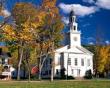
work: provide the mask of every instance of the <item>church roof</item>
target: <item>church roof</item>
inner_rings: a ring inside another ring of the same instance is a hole
[[[68,53],[79,54],[83,54],[92,55],[94,54],[85,48],[81,46],[75,46],[71,48],[70,49],[69,45],[66,46],[62,47],[63,48],[56,49],[55,53],[56,52],[61,53],[65,52],[63,53]]]
[[[82,47],[78,47],[76,48],[86,53],[93,55],[94,54],[85,48],[81,46]]]

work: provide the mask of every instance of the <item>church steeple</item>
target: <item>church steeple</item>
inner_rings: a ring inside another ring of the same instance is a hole
[[[77,28],[76,17],[74,11],[72,10],[69,15],[69,21],[70,31],[73,32],[77,32]]]
[[[73,10],[70,12],[69,19],[70,24],[71,23],[75,22],[75,17],[76,19],[75,14]]]
[[[72,10],[69,15],[69,20],[70,34],[70,47],[76,46],[80,46],[81,44],[80,35],[80,31],[78,31],[78,23],[76,21],[76,17],[74,11]]]
[[[73,10],[72,10],[69,15],[69,31],[66,35],[65,42],[66,46],[67,44],[71,47],[69,48],[76,46],[81,46],[81,42],[80,35],[81,34],[79,30],[78,32],[78,23],[76,21],[76,16]]]

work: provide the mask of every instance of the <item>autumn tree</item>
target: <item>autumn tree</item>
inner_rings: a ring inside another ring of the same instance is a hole
[[[37,34],[37,30],[35,30],[41,23],[42,25],[42,20],[41,20],[43,16],[44,15],[40,15],[37,10],[36,7],[29,3],[18,3],[18,5],[17,3],[13,9],[13,16],[15,20],[16,27],[18,35],[18,37],[19,35],[21,39],[18,40],[20,41],[18,41],[21,47],[22,47],[24,43],[25,45],[31,43],[31,45],[33,40],[34,42],[34,38],[37,36],[36,32]],[[18,69],[18,80],[19,78],[19,74],[20,68],[19,70],[22,60],[22,56],[23,52],[22,52],[19,60]],[[29,61],[26,59],[27,64],[29,65]],[[29,66],[28,66],[29,68],[31,67]]]
[[[110,55],[109,53],[110,49],[110,47],[106,46],[101,46],[101,47],[98,54],[99,54],[99,55],[98,59],[99,58],[98,64],[99,62],[98,67],[98,71],[102,73],[102,71],[103,73],[106,67],[105,66],[107,65],[108,59]]]
[[[6,11],[4,4],[5,6],[5,0],[0,0],[0,17],[1,15],[2,19],[0,19],[0,41],[3,41],[3,34],[2,27],[9,21],[11,13],[10,15],[10,13],[7,9]]]
[[[109,52],[110,54],[110,49],[108,45],[105,44],[104,37],[104,32],[102,32],[101,28],[98,28],[96,31],[96,45],[94,47],[94,52],[95,50],[94,55],[94,66],[95,76],[98,77],[99,77],[99,74],[104,74],[105,72],[105,70],[106,72],[108,68],[107,67],[109,64],[108,65],[109,59],[108,59],[110,55]]]
[[[99,62],[98,64],[99,59],[98,56],[99,58],[99,53],[101,45],[102,45],[103,37],[102,38],[103,35],[100,28],[97,28],[96,31],[96,35],[95,33],[96,37],[95,35],[96,39],[96,43],[94,47],[94,52],[95,50],[94,55],[94,60],[93,58],[94,67],[94,73],[97,78],[99,72],[98,71],[98,66]]]
[[[26,45],[28,50],[30,44],[31,47],[33,43],[34,43],[35,39],[37,36],[37,27],[43,23],[42,20],[42,19],[44,16],[44,14],[38,13],[38,12],[35,6],[29,3],[16,3],[16,4],[13,9],[12,14],[13,20],[13,24],[8,24],[3,27],[4,34],[5,40],[12,41],[14,41],[14,45],[18,46],[18,75],[17,77],[19,81],[20,77],[20,69],[23,59],[24,52]],[[27,59],[25,59],[28,65],[29,65],[28,61],[29,63],[29,58]],[[30,72],[28,68],[29,74]],[[29,67],[31,66],[27,66]]]
[[[106,45],[107,52],[107,56],[105,57],[107,57],[107,61],[106,62],[104,72],[105,70],[106,75],[109,75],[110,69],[110,45]]]
[[[41,70],[43,66],[43,64],[49,55],[51,56],[52,60],[52,64],[51,69],[52,67],[51,77],[51,81],[53,81],[53,69],[55,64],[54,63],[54,52],[56,48],[60,46],[62,38],[63,37],[61,33],[64,25],[63,24],[61,20],[61,16],[59,15],[59,11],[57,7],[56,6],[56,0],[51,0],[53,1],[47,0],[43,0],[43,2],[40,8],[37,8],[33,5],[29,3],[16,3],[12,11],[12,13],[13,23],[9,24],[6,24],[3,28],[4,37],[5,41],[13,41],[13,44],[17,46],[18,52],[18,75],[17,77],[19,81],[20,77],[20,70],[22,62],[24,59],[26,62],[28,67],[31,67],[29,66],[30,58],[30,52],[29,47],[31,47],[35,46],[36,48],[36,59],[39,58],[39,65],[40,69],[39,74],[39,79],[41,75]],[[31,68],[28,68],[28,72],[30,69]],[[30,75],[30,72],[29,73]]]
[[[42,7],[42,9],[46,11],[47,13],[45,20],[45,24],[44,28],[46,31],[47,36],[46,39],[48,39],[50,44],[49,49],[49,50],[51,53],[50,54],[52,59],[51,68],[51,81],[53,81],[54,72],[53,74],[53,72],[55,64],[54,63],[54,52],[57,47],[58,49],[58,47],[61,43],[61,41],[63,37],[61,33],[62,33],[63,26],[64,26],[61,20],[61,16],[60,16],[58,7],[56,5],[56,0],[43,0]]]
[[[37,55],[39,60],[38,63],[39,61],[39,80],[41,80],[41,74],[42,68],[46,59],[50,56],[51,56],[52,60],[52,70],[51,70],[52,75],[51,77],[53,81],[53,73],[54,59],[53,61],[54,55],[54,50],[61,45],[61,41],[63,37],[61,33],[63,28],[63,24],[61,20],[61,16],[59,15],[59,11],[57,7],[56,6],[56,0],[51,0],[53,1],[47,0],[43,0],[43,2],[41,6],[39,11],[43,14],[45,14],[45,16],[43,20],[44,23],[38,27],[39,31],[37,36],[36,39],[36,44],[37,42],[38,46],[36,46],[37,51]]]

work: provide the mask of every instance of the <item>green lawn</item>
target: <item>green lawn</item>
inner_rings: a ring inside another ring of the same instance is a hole
[[[90,80],[86,81],[56,81],[52,82],[46,81],[40,81],[42,82],[38,81],[34,81],[29,83],[25,81],[19,81],[21,82],[13,81],[0,81],[0,88],[110,88],[110,81],[108,80]]]

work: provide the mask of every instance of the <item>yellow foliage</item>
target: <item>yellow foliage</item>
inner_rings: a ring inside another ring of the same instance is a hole
[[[6,39],[7,40],[11,40],[16,39],[15,34],[14,30],[13,32],[14,29],[11,25],[7,24],[8,25],[4,25],[3,28],[3,32]]]
[[[110,48],[106,46],[102,46],[99,51],[99,55],[98,59],[99,57],[98,66],[98,70],[99,72],[103,72],[108,61],[108,59],[110,55],[109,53],[110,49]]]
[[[36,8],[33,4],[29,3],[25,3],[21,2],[20,3],[16,3],[13,9],[12,13],[13,17],[16,21],[16,23],[21,23],[19,24],[26,22],[29,17],[32,19],[30,20],[35,20],[35,17],[37,13],[37,9]]]
[[[42,3],[43,7],[48,8],[52,7],[56,5],[56,0],[43,0],[43,5]]]

